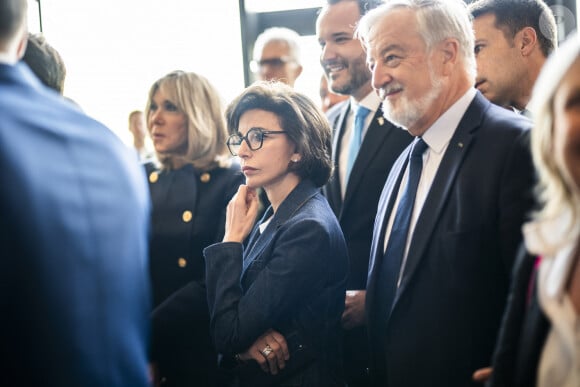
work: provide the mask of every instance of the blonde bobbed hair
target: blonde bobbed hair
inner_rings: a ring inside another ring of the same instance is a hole
[[[529,106],[535,121],[531,137],[533,159],[538,175],[538,180],[536,191],[540,206],[534,214],[534,220],[538,222],[549,222],[568,214],[564,218],[569,220],[567,231],[556,244],[565,243],[578,235],[580,210],[580,190],[575,184],[568,170],[559,166],[556,162],[554,142],[554,97],[561,84],[564,77],[580,57],[580,41],[577,35],[572,35],[548,58],[535,84]]]
[[[229,164],[229,154],[226,146],[227,134],[224,115],[224,105],[218,92],[212,84],[204,77],[192,72],[174,71],[159,79],[151,86],[145,111],[148,130],[151,130],[150,114],[153,97],[157,91],[161,90],[168,100],[172,102],[186,117],[187,124],[187,142],[185,152],[180,154],[156,152],[157,158],[163,168],[170,169],[176,159],[192,165],[199,170],[210,170],[218,166],[225,166]]]

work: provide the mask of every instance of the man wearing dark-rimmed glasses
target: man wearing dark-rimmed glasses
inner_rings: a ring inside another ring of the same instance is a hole
[[[283,27],[273,27],[267,29],[259,35],[254,44],[253,56],[254,60],[250,64],[250,68],[255,75],[257,80],[274,81],[272,80],[280,81],[294,87],[295,82],[302,72],[303,68],[300,59],[299,34],[293,30]]]

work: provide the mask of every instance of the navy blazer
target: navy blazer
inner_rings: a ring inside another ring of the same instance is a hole
[[[461,387],[472,385],[471,376],[475,370],[489,365],[508,290],[510,273],[517,249],[522,239],[521,228],[533,203],[534,172],[529,147],[529,131],[531,120],[491,104],[478,91],[452,137],[437,172],[419,217],[410,243],[405,270],[386,323],[375,315],[375,305],[383,300],[377,290],[376,278],[382,262],[386,221],[390,216],[410,151],[410,146],[396,162],[387,180],[380,202],[375,224],[366,301],[366,307],[371,349],[372,375],[376,385],[395,387],[422,387],[426,386]]]
[[[123,144],[112,131],[87,116],[60,95],[44,87],[24,64],[12,66],[0,64],[0,213],[0,243],[2,250],[0,261],[0,358],[0,386],[70,386],[105,387],[148,386],[147,359],[149,300],[149,282],[147,272],[147,236],[150,204],[146,181],[135,152]]]
[[[219,243],[205,249],[207,290],[211,319],[211,328],[218,353],[229,355],[246,351],[258,337],[271,328],[280,331],[284,335],[296,330],[317,355],[317,363],[323,373],[339,374],[341,357],[340,332],[340,321],[344,306],[344,297],[348,272],[348,262],[344,238],[337,221],[326,200],[310,180],[303,180],[285,199],[262,234],[258,236],[258,224],[249,238],[250,245],[244,249],[241,243]],[[265,213],[265,219],[272,213],[271,208]]]

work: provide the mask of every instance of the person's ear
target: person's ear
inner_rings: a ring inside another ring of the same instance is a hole
[[[27,47],[28,41],[28,35],[27,33],[23,33],[21,38],[19,42],[18,41],[17,49],[16,53],[18,60],[22,59],[25,53]]]
[[[301,65],[297,65],[294,71],[295,71],[295,79],[299,77],[301,74],[303,70],[303,66]]]
[[[301,155],[298,153],[294,153],[291,158],[291,162],[296,163],[300,161],[301,159]]]
[[[534,50],[534,49],[538,43],[538,37],[535,29],[531,27],[525,27],[517,33],[515,39],[514,37],[515,42],[514,42],[520,51],[523,56],[529,56]]]
[[[459,52],[459,43],[456,39],[448,38],[439,44],[439,51],[441,55],[441,62],[443,70],[443,75],[450,75],[454,70],[456,66],[458,60]]]

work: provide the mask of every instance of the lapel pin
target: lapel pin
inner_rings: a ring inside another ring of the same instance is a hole
[[[211,177],[209,173],[205,172],[200,176],[200,180],[202,183],[206,183],[210,181]]]
[[[462,142],[459,142],[458,145],[461,149],[463,146],[464,146]]]
[[[384,125],[385,119],[382,117],[378,117],[377,120],[380,126]]]

